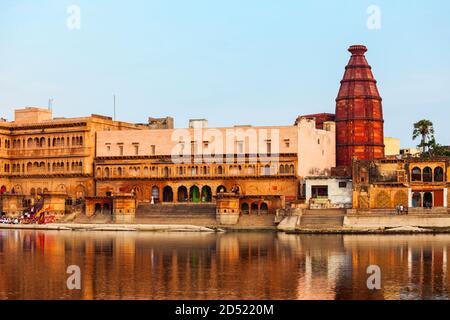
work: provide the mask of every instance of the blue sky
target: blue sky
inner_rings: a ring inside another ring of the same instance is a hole
[[[369,49],[367,57],[372,67],[384,100],[385,134],[401,138],[403,147],[414,145],[410,138],[412,123],[423,118],[434,121],[438,142],[450,145],[450,2],[446,0],[370,0],[323,1],[317,0],[231,0],[223,1],[201,0],[133,0],[123,1],[101,0],[0,0],[0,115],[11,119],[14,107],[33,106],[46,106],[49,98],[53,98],[55,116],[72,117],[94,113],[112,115],[113,94],[117,95],[117,118],[128,121],[145,122],[148,116],[173,116],[177,127],[186,126],[189,118],[207,118],[212,126],[227,126],[235,124],[274,125],[290,125],[300,113],[333,112],[340,81],[349,58],[348,45],[365,44]],[[70,31],[66,25],[69,5],[78,5],[81,10],[81,29]],[[381,10],[381,30],[367,29],[367,7],[377,5]]]

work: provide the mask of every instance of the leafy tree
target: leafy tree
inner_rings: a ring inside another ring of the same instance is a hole
[[[417,146],[422,149],[422,154],[424,154],[428,151],[432,150],[433,147],[436,146],[436,143],[434,135],[434,130],[433,123],[429,120],[424,119],[419,121],[414,124],[413,135],[413,140],[416,140],[419,136],[421,139],[421,143]]]

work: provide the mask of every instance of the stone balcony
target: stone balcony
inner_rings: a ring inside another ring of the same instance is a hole
[[[15,158],[19,159],[51,157],[70,157],[74,156],[81,157],[88,157],[91,153],[90,148],[86,147],[68,147],[64,148],[47,148],[25,149],[14,149],[8,150],[8,155],[11,159],[15,159]]]

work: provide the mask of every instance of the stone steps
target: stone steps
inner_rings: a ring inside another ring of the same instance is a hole
[[[161,224],[182,225],[186,225],[207,226],[216,226],[217,222],[215,218],[189,217],[140,217],[135,219],[135,224]]]
[[[155,205],[147,204],[142,204],[138,206],[136,212],[136,216],[154,216],[152,215],[161,216],[161,215],[168,216],[193,215],[215,215],[216,211],[216,204],[153,204]]]
[[[317,215],[313,216],[303,215],[300,220],[300,227],[306,229],[334,229],[343,227],[344,220],[344,216],[319,216]]]
[[[324,209],[312,210],[308,209],[303,211],[303,216],[345,216],[346,212],[346,209]]]

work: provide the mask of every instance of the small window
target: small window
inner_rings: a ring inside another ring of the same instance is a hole
[[[119,145],[119,155],[122,156],[123,156],[123,145]]]
[[[139,155],[139,145],[138,144],[134,144],[134,149],[135,155]]]
[[[290,146],[290,141],[291,140],[287,139],[286,138],[285,143],[286,148],[289,148]]]
[[[347,188],[347,182],[339,182],[339,188]]]
[[[244,152],[244,148],[243,143],[242,141],[238,141],[237,143],[238,149],[238,154],[243,154]]]
[[[154,155],[156,154],[156,146],[155,145],[151,145],[151,154]]]

